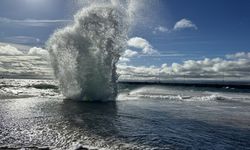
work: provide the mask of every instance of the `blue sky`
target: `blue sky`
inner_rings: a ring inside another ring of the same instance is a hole
[[[231,54],[239,52],[250,52],[250,1],[246,0],[236,1],[238,0],[187,0],[157,0],[153,1],[144,1],[149,4],[145,7],[140,9],[141,15],[136,16],[138,21],[132,32],[128,35],[131,37],[140,37],[147,40],[154,49],[158,51],[161,55],[149,55],[132,58],[128,64],[139,65],[144,65],[148,66],[153,65],[159,66],[165,63],[169,64],[175,62],[179,63],[185,60],[197,60],[205,58],[223,57],[227,54]],[[34,46],[38,46],[43,47],[45,42],[55,29],[65,26],[69,21],[80,6],[78,5],[77,1],[59,0],[0,0],[0,42],[8,42]],[[174,30],[174,25],[183,19],[190,21],[195,26],[182,28]],[[162,30],[158,30],[160,26]],[[131,49],[139,51],[138,49]]]
[[[196,25],[198,29],[196,30],[189,28],[178,31],[159,33],[154,35],[146,28],[136,30],[135,35],[138,36],[145,37],[157,50],[165,52],[174,52],[184,54],[179,60],[196,59],[200,59],[203,57],[221,57],[227,54],[234,53],[240,51],[249,51],[250,43],[250,1],[246,0],[237,1],[235,0],[207,0],[203,1],[197,0],[191,0],[187,1],[181,0],[162,0],[156,10],[157,21],[154,20],[152,24],[150,24],[151,28],[158,25],[164,26],[170,30],[173,28],[176,22],[184,18],[191,20]],[[163,60],[164,61],[170,60],[177,61],[178,58],[168,58]]]

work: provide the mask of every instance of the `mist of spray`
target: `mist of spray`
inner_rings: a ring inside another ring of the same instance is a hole
[[[117,0],[111,0],[99,3],[98,1],[91,1],[87,8],[86,6],[75,15],[73,24],[56,31],[47,42],[47,48],[50,54],[52,65],[54,70],[55,76],[60,82],[60,88],[64,96],[69,99],[86,100],[114,100],[117,94],[117,86],[116,82],[118,77],[116,71],[116,65],[122,52],[123,52],[126,47],[127,35],[132,20],[133,12],[135,9],[135,1]]]

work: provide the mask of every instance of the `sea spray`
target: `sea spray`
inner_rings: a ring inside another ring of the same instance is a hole
[[[61,90],[64,96],[69,99],[86,100],[114,100],[117,94],[117,86],[116,82],[118,78],[116,71],[116,65],[122,52],[126,49],[127,34],[131,20],[131,3],[129,0],[124,6],[124,2],[112,0],[112,1],[100,4],[95,3],[86,8],[84,8],[77,13],[74,17],[74,23],[71,25],[56,31],[47,42],[47,48],[50,54],[53,69],[54,69],[55,76],[59,81]]]

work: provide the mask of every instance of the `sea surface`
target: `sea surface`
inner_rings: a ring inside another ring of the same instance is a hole
[[[116,101],[100,102],[84,102],[67,100],[60,94],[57,81],[50,80],[0,79],[0,149],[78,149],[82,148],[93,149],[139,149],[143,150],[148,149],[160,150],[171,149],[194,149],[245,150],[250,149],[250,90],[246,89],[236,89],[228,87],[222,88],[186,87],[179,86],[147,85],[135,85],[119,84],[119,94]]]

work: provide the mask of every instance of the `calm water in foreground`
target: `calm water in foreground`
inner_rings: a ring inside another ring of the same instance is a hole
[[[81,147],[104,149],[250,149],[250,93],[248,90],[201,88],[156,86],[143,86],[132,87],[123,85],[116,102],[104,102],[100,103],[80,102],[65,100],[58,92],[57,83],[52,81],[40,80],[1,80],[0,85],[0,148],[4,149],[11,148],[31,148],[35,149],[45,147],[52,149],[74,149]]]

